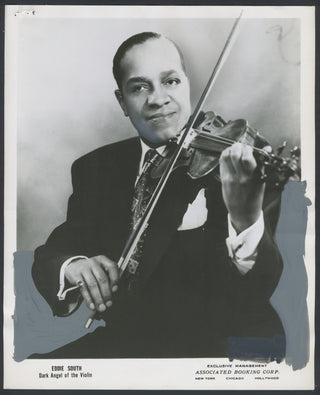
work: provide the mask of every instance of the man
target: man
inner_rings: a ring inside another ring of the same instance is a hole
[[[140,137],[99,148],[76,161],[72,167],[73,193],[69,200],[67,220],[51,234],[46,244],[36,249],[33,270],[34,281],[56,315],[72,314],[83,298],[89,308],[106,320],[107,326],[47,355],[51,358],[174,357],[235,357],[245,348],[246,357],[282,358],[284,351],[282,325],[268,301],[281,277],[282,261],[273,238],[279,209],[279,194],[256,181],[254,176],[257,165],[250,147],[237,143],[225,150],[220,159],[221,184],[211,175],[193,181],[187,174],[185,167],[178,168],[172,173],[153,214],[140,246],[140,253],[135,256],[135,266],[130,266],[120,281],[117,263],[131,230],[134,213],[133,200],[139,205],[141,196],[136,196],[139,183],[145,172],[144,162],[150,148],[157,150],[157,158],[162,155],[167,142],[182,131],[190,115],[190,90],[182,53],[173,42],[156,33],[141,33],[126,40],[119,48],[114,58],[113,72],[118,85],[115,94],[125,116],[129,117]]]

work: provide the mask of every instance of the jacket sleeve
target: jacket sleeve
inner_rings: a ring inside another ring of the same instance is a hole
[[[267,189],[265,195],[263,209],[265,227],[263,235],[258,245],[256,261],[252,268],[245,274],[241,274],[229,256],[225,240],[227,236],[227,212],[220,194],[221,187],[217,185],[213,193],[217,197],[211,200],[213,214],[210,214],[209,223],[210,231],[206,233],[210,239],[206,243],[210,252],[206,253],[208,258],[206,265],[206,288],[208,296],[208,308],[215,325],[221,325],[221,331],[229,331],[224,335],[238,337],[265,337],[272,338],[276,335],[283,333],[281,321],[270,303],[270,299],[279,282],[283,267],[282,259],[274,237],[280,209],[281,197],[281,191]],[[220,316],[217,324],[215,317]]]
[[[275,232],[280,212],[281,196],[281,192],[275,189],[267,188],[265,194],[263,207],[264,223],[265,225],[263,235],[257,247],[257,255],[255,263],[252,268],[245,275],[241,274],[229,256],[225,240],[227,236],[227,212],[222,197],[220,185],[217,185],[212,195],[212,200],[209,196],[209,217],[208,226],[212,229],[211,240],[217,240],[217,243],[208,242],[209,248],[213,249],[210,255],[219,257],[218,262],[208,267],[208,271],[212,270],[212,276],[215,276],[214,271],[218,271],[225,280],[224,292],[228,293],[230,298],[243,304],[267,301],[272,295],[279,281],[282,272],[283,264],[279,250],[275,240]]]
[[[68,203],[67,219],[64,223],[56,228],[51,234],[45,244],[36,249],[34,255],[34,263],[32,269],[32,274],[34,282],[39,292],[46,300],[50,306],[54,315],[67,315],[68,309],[66,304],[79,298],[79,294],[77,291],[71,292],[66,301],[59,301],[57,295],[59,288],[60,270],[62,265],[68,258],[78,255],[85,255],[89,252],[85,242],[85,238],[84,229],[86,225],[81,213],[82,199],[80,192],[82,188],[80,184],[79,167],[78,160],[72,165],[72,175],[73,193],[70,197]]]
[[[265,199],[265,203],[263,209],[265,227],[263,235],[257,249],[257,256],[256,261],[252,269],[244,276],[235,271],[234,275],[237,279],[238,291],[241,296],[240,300],[244,300],[244,303],[252,303],[256,300],[263,299],[270,299],[280,279],[283,267],[282,258],[275,240],[275,232],[280,210],[281,196],[279,192],[275,191],[268,191]]]
[[[65,303],[58,300],[60,268],[68,258],[80,255],[90,257],[98,255],[105,255],[115,261],[119,258],[125,242],[127,238],[131,215],[131,195],[141,151],[139,138],[132,138],[98,148],[75,161],[71,168],[73,192],[68,201],[67,217],[65,222],[54,230],[44,245],[36,249],[34,263],[32,271],[34,281],[39,291],[50,305],[55,315],[66,315]],[[79,296],[77,289],[74,293]],[[123,161],[124,156],[127,160]]]

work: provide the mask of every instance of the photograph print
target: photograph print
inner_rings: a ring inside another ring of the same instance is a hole
[[[16,146],[16,156],[8,157],[18,170],[15,182],[16,225],[15,248],[5,265],[12,282],[5,297],[6,308],[12,308],[7,335],[13,344],[7,351],[10,368],[33,369],[31,380],[35,388],[44,385],[71,388],[66,370],[85,361],[99,381],[90,381],[89,388],[127,388],[119,378],[113,377],[111,386],[95,371],[97,358],[108,366],[138,363],[148,366],[156,360],[162,363],[178,360],[197,364],[187,379],[188,388],[214,388],[214,382],[197,382],[196,378],[208,359],[214,363],[204,376],[219,374],[214,367],[229,366],[219,389],[228,389],[237,375],[252,388],[266,389],[256,377],[273,376],[267,385],[289,386],[288,377],[299,378],[302,388],[312,388],[313,345],[314,267],[310,207],[314,207],[312,178],[307,184],[306,169],[313,164],[312,149],[308,151],[314,130],[306,127],[306,75],[312,68],[301,47],[307,21],[312,21],[312,13],[301,6],[301,14],[286,6],[277,11],[234,7],[206,7],[207,13],[197,7],[174,7],[172,15],[164,7],[99,7],[95,10],[90,7],[36,7],[13,13],[18,7],[7,8],[13,33],[11,58],[16,64],[15,91],[7,94],[15,100],[13,142]],[[38,370],[44,362],[48,371],[54,366],[62,366],[61,380],[40,380]],[[160,377],[151,385],[143,374],[133,388],[158,388],[166,380]],[[183,384],[172,377],[172,388]],[[75,388],[81,388],[83,381],[74,379]],[[7,369],[8,384],[13,372]]]

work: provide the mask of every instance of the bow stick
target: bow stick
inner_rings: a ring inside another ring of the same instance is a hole
[[[235,34],[243,12],[242,10],[239,16],[234,23],[223,48],[221,53],[202,94],[190,118],[170,160],[157,185],[152,195],[142,216],[136,225],[135,229],[131,233],[123,250],[120,258],[117,264],[119,269],[119,273],[120,279],[123,274],[138,243],[145,229],[147,228],[149,220],[155,208],[168,179],[183,148],[185,142],[202,108],[204,103],[207,98],[220,71],[229,53],[234,42]],[[96,317],[97,312],[93,312],[90,316],[85,324],[85,328],[89,328]]]

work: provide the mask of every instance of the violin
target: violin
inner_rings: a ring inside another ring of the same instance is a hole
[[[253,150],[253,154],[257,162],[256,177],[257,181],[265,182],[270,187],[282,190],[285,184],[290,180],[300,180],[300,168],[299,163],[300,155],[300,151],[299,147],[294,147],[290,152],[290,157],[285,157],[280,156],[286,147],[286,141],[277,149],[276,153],[272,152],[272,148],[264,137],[260,135],[258,131],[250,126],[246,120],[242,119],[226,122],[221,116],[217,115],[212,111],[206,113],[201,112],[193,128],[185,142],[184,147],[173,169],[181,167],[187,167],[187,174],[193,179],[197,179],[205,176],[211,173],[216,179],[220,180],[218,168],[220,155],[224,149],[236,142],[240,142],[252,146]],[[163,155],[162,160],[157,163],[153,168],[151,172],[151,178],[160,178],[169,162],[170,158],[179,138],[171,139]]]
[[[144,212],[135,226],[128,239],[117,264],[119,269],[119,277],[123,275],[139,241],[148,225],[151,216],[171,174],[177,167],[186,166],[188,175],[194,179],[201,178],[212,172],[214,177],[219,178],[217,171],[221,152],[236,141],[251,145],[258,164],[257,176],[260,181],[271,183],[276,188],[282,188],[289,178],[299,178],[300,170],[298,164],[300,150],[296,147],[291,150],[291,158],[282,158],[280,155],[285,148],[285,144],[278,148],[276,154],[263,149],[268,143],[257,131],[249,126],[247,121],[242,119],[226,122],[219,116],[212,112],[202,113],[202,107],[215,81],[229,50],[242,13],[236,20],[231,30],[217,62],[210,76],[207,84],[193,112],[180,136],[170,140],[164,154],[164,158],[155,167],[155,162],[150,176],[159,179],[151,197]],[[98,312],[93,312],[85,324],[85,328],[89,328],[94,319],[98,317]]]

